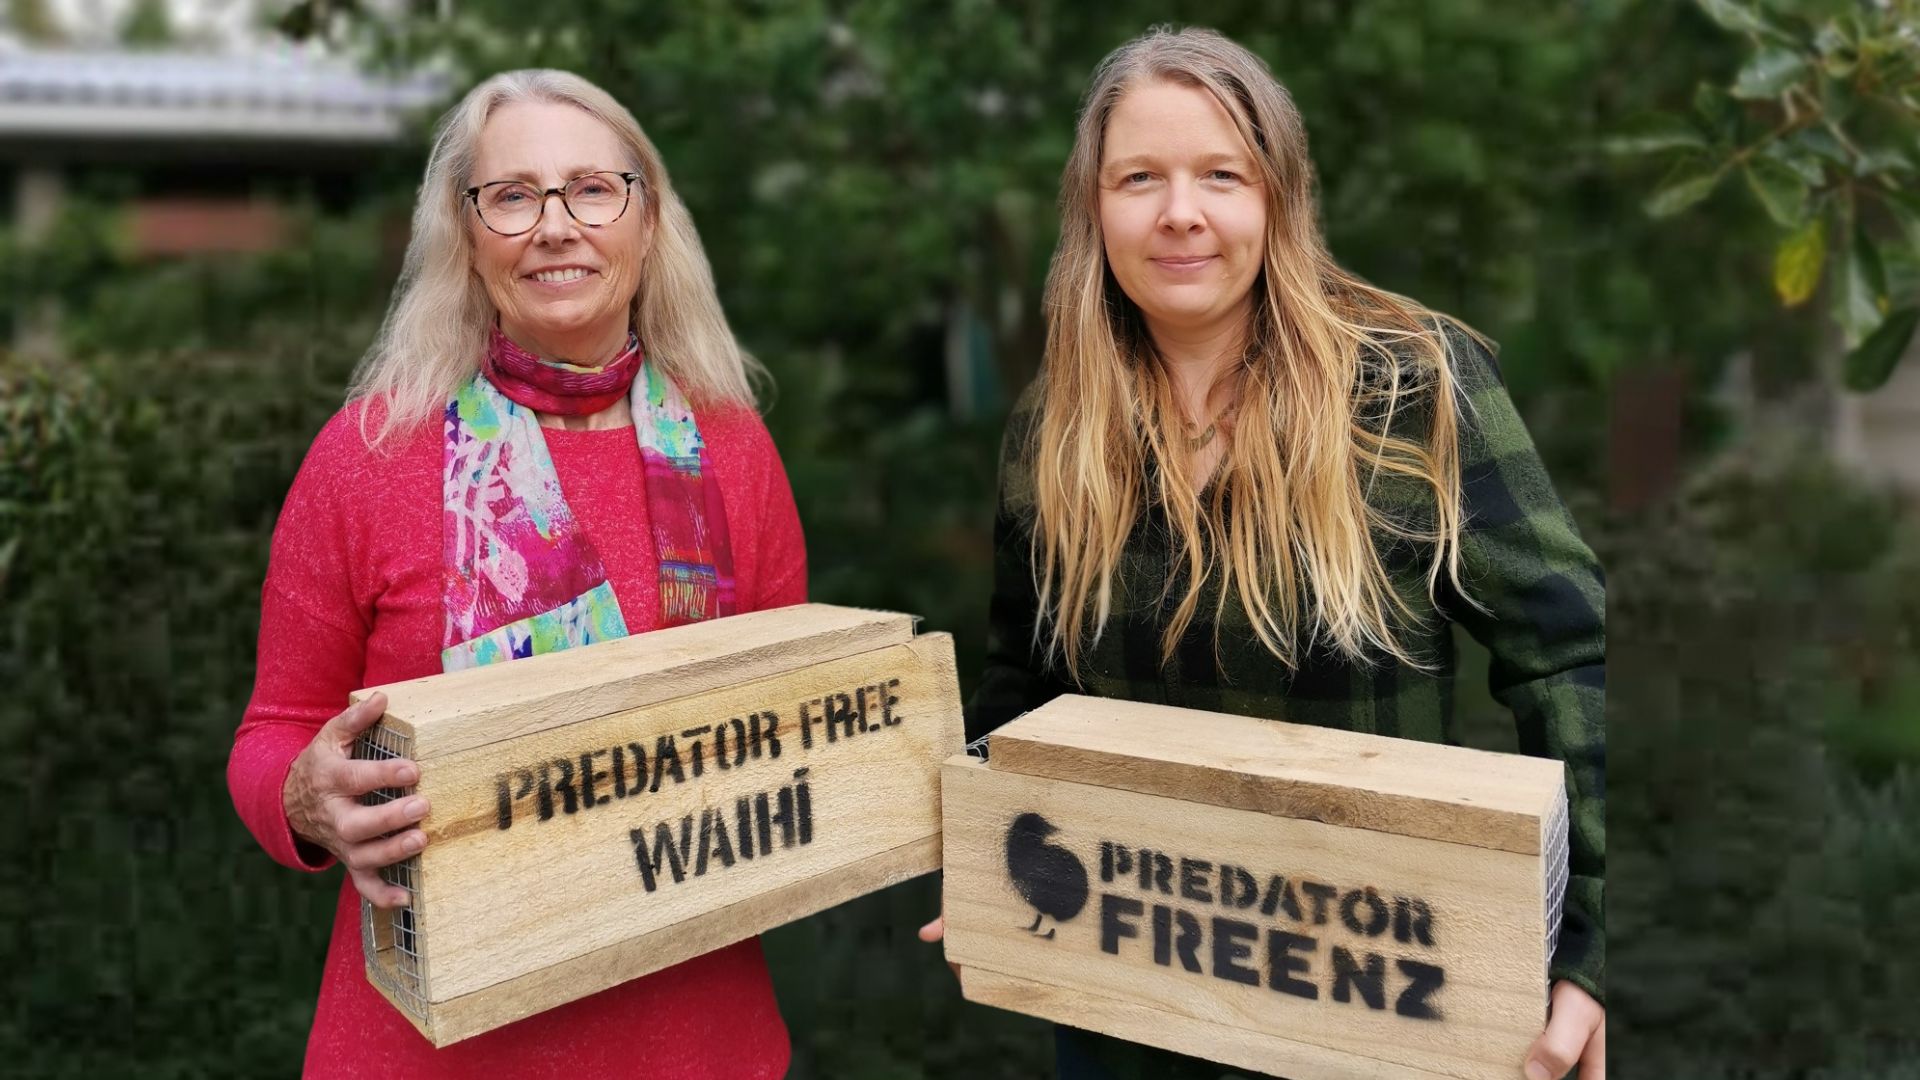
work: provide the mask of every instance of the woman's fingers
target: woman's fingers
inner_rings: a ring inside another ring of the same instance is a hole
[[[427,800],[419,795],[375,806],[363,806],[351,802],[340,814],[335,826],[338,836],[347,843],[359,843],[375,839],[405,829],[424,818],[428,809]]]
[[[352,870],[377,870],[399,862],[417,853],[425,846],[426,836],[420,829],[409,829],[391,836],[346,845],[341,860]]]
[[[411,760],[400,758],[383,760],[343,760],[337,763],[329,784],[335,794],[357,797],[376,790],[409,787],[419,780],[419,767]]]
[[[387,701],[383,693],[376,692],[361,702],[353,704],[329,720],[323,727],[323,732],[326,737],[344,750],[362,733],[372,726],[385,714]]]
[[[1581,1061],[1577,1080],[1605,1080],[1605,1025],[1603,1020],[1599,1027],[1593,1032]]]
[[[934,943],[942,941],[944,936],[944,915],[936,917],[931,921],[920,928],[917,933],[919,940],[928,943]]]
[[[379,908],[392,908],[404,906],[411,898],[407,890],[386,883],[375,870],[354,869],[349,871],[357,891],[366,899]]]
[[[1562,981],[1553,985],[1549,1022],[1528,1052],[1523,1071],[1528,1080],[1558,1080],[1583,1061],[1593,1039],[1603,1038],[1604,1010],[1590,995],[1573,983]]]

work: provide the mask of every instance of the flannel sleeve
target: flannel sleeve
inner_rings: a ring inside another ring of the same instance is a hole
[[[986,666],[965,708],[966,737],[970,741],[1072,689],[1050,669],[1034,635],[1040,605],[1029,555],[1032,524],[1030,464],[1026,459],[1027,435],[1036,419],[1036,393],[1031,389],[1020,398],[1009,418],[1001,449],[993,544],[993,585],[989,603]]]
[[[1444,606],[1491,654],[1489,683],[1493,696],[1513,712],[1522,752],[1563,762],[1569,800],[1569,880],[1559,941],[1550,962],[1550,979],[1569,980],[1605,1002],[1605,608],[1603,571],[1555,491],[1544,464],[1504,386],[1494,360],[1480,344],[1454,332],[1452,342],[1461,393],[1460,436],[1463,512],[1461,582],[1467,597],[1449,596]]]

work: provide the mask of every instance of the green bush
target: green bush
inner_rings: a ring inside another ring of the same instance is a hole
[[[1910,567],[1920,544],[1920,523],[1889,498],[1859,489],[1808,454],[1795,465],[1727,459],[1654,519],[1602,536],[1611,572],[1609,895],[1611,1036],[1627,1076],[1716,1075],[1741,1076],[1878,1075],[1915,1050],[1911,1005],[1920,983],[1920,758],[1904,748],[1920,716],[1888,704],[1912,700],[1920,595]]]

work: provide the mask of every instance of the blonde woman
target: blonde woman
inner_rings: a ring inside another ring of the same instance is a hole
[[[1321,236],[1305,133],[1292,100],[1256,56],[1211,31],[1151,32],[1110,54],[1093,77],[1061,188],[1062,233],[1046,290],[1050,323],[1042,374],[1014,410],[1003,453],[988,668],[968,713],[973,737],[1067,690],[1435,741],[1449,739],[1456,621],[1491,649],[1493,693],[1513,711],[1524,751],[1565,761],[1574,816],[1567,916],[1552,962],[1551,1021],[1515,1075],[1596,1079],[1604,1074],[1603,943],[1604,605],[1600,569],[1563,508],[1480,340],[1451,320],[1364,282],[1335,265]],[[1061,1077],[1218,1076],[1221,1069],[1061,1026],[1056,1038]]]
[[[359,905],[404,906],[410,894],[379,875],[428,843],[418,824],[431,808],[418,796],[368,808],[358,796],[418,778],[412,761],[351,761],[351,742],[384,712],[382,696],[345,709],[350,690],[546,652],[681,623],[804,601],[807,581],[801,530],[782,464],[753,406],[749,364],[724,319],[697,235],[655,149],[625,108],[587,81],[559,71],[503,73],[476,88],[443,118],[425,173],[405,268],[384,329],[357,376],[347,404],[315,439],[277,522],[263,599],[256,685],[230,754],[229,783],[239,813],[272,858],[309,873],[346,865],[305,1063],[306,1076],[524,1076],[773,1077],[785,1074],[790,1048],[757,941],[749,941],[436,1051],[364,977]]]

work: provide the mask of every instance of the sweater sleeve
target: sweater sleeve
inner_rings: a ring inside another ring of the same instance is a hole
[[[1569,805],[1569,878],[1560,937],[1550,964],[1550,978],[1570,980],[1599,1000],[1605,1001],[1605,607],[1602,569],[1560,499],[1491,358],[1481,346],[1456,333],[1453,343],[1465,403],[1461,423],[1461,483],[1466,521],[1462,531],[1462,581],[1469,598],[1449,597],[1448,612],[1490,651],[1490,692],[1514,714],[1521,751],[1564,762]]]
[[[762,610],[805,603],[808,596],[807,560],[804,533],[789,478],[770,433],[757,415],[750,415],[750,438],[764,483],[758,526],[760,533],[757,555],[755,596],[750,604],[743,604],[742,611]]]
[[[290,765],[326,721],[346,707],[348,694],[361,682],[369,623],[354,599],[347,513],[345,456],[359,449],[357,430],[343,411],[316,439],[285,500],[274,532],[262,603],[255,686],[234,738],[227,771],[230,792],[240,817],[270,857],[289,867],[317,872],[333,864],[331,854],[293,834],[281,797]]]

